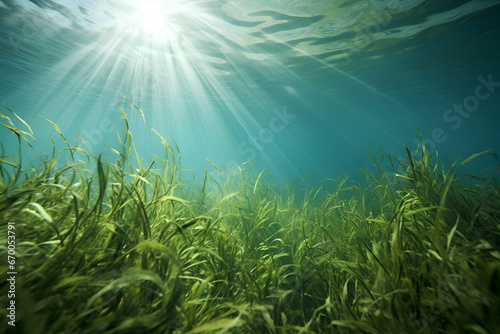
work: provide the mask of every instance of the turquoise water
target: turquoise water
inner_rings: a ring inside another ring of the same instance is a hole
[[[500,32],[498,26],[500,1],[318,1],[127,1],[0,1],[0,103],[13,110],[30,125],[37,140],[31,150],[23,143],[23,157],[29,160],[52,151],[51,137],[58,149],[65,146],[55,129],[37,113],[56,123],[70,143],[97,154],[102,152],[111,160],[117,158],[108,146],[117,147],[116,132],[123,136],[124,126],[116,99],[127,111],[134,143],[145,161],[162,154],[161,142],[151,128],[165,137],[174,137],[179,146],[185,168],[201,174],[208,165],[207,158],[219,167],[240,165],[249,160],[279,176],[319,180],[336,177],[370,165],[367,146],[376,152],[380,147],[397,157],[405,153],[404,143],[415,150],[419,128],[430,150],[463,158],[488,149],[500,150]],[[7,153],[15,154],[17,138],[4,127],[0,132],[1,143]],[[142,109],[143,116],[127,102],[125,96]],[[7,110],[3,110],[20,128],[24,127]]]

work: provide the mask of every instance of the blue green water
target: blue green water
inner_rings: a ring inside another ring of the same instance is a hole
[[[0,103],[13,110],[30,125],[37,140],[31,150],[23,142],[23,158],[32,159],[52,151],[51,137],[58,149],[65,146],[55,129],[38,114],[56,123],[70,143],[97,154],[102,152],[111,160],[117,157],[107,148],[118,146],[117,131],[123,137],[124,126],[116,100],[127,110],[136,151],[146,160],[162,154],[161,142],[151,128],[165,137],[174,137],[181,151],[183,167],[198,174],[209,166],[207,158],[219,167],[240,165],[250,160],[279,176],[318,180],[335,177],[370,165],[367,146],[376,151],[379,147],[395,156],[405,154],[404,143],[415,150],[418,126],[430,150],[463,158],[488,149],[500,150],[500,29],[500,1],[425,1],[421,0],[325,1],[230,0],[224,1],[25,1],[1,0],[0,7]],[[6,153],[17,153],[16,136],[2,126],[0,137]],[[9,111],[4,111],[20,129],[27,130]],[[144,117],[125,100],[124,95],[142,109]]]

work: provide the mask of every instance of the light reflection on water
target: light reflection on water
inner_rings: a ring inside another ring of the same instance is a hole
[[[459,53],[438,47],[446,44],[463,48],[462,38],[472,42],[484,35],[495,36],[494,31],[471,26],[466,30],[478,36],[460,36],[470,20],[486,10],[496,10],[500,1],[426,1],[422,0],[338,1],[281,1],[277,0],[177,1],[162,2],[155,19],[156,29],[145,29],[144,1],[2,1],[0,19],[0,65],[4,74],[0,80],[0,102],[16,110],[30,122],[40,123],[34,111],[47,116],[72,135],[91,133],[97,124],[110,120],[119,125],[120,117],[114,100],[126,95],[144,110],[146,123],[131,109],[132,130],[142,135],[133,138],[143,152],[152,151],[160,145],[142,132],[153,127],[162,133],[171,133],[185,149],[185,160],[199,166],[207,155],[217,163],[255,159],[291,172],[312,168],[327,174],[354,166],[369,143],[376,147],[380,144],[389,149],[406,142],[413,142],[415,126],[430,129],[441,125],[439,118],[449,103],[463,99],[468,92],[466,84],[487,73],[480,65],[482,58],[493,64],[495,51],[482,42],[481,48]],[[259,135],[269,129],[276,110],[286,109],[295,116],[285,130],[272,134],[273,140],[261,150]],[[114,133],[87,139],[95,151],[114,141]],[[35,123],[43,147],[53,135],[50,127]],[[454,140],[472,143],[463,133],[457,134]],[[456,43],[449,43],[450,31],[455,33]],[[482,125],[489,114],[483,106]],[[446,61],[446,52],[455,55],[451,61]],[[449,95],[439,91],[453,87]],[[470,133],[481,131],[479,126]],[[241,152],[255,152],[250,156]]]

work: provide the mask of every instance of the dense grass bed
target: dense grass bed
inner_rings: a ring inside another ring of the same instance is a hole
[[[198,175],[195,182],[184,178],[178,150],[157,133],[165,149],[161,158],[146,162],[142,161],[134,148],[125,112],[121,109],[125,123],[116,163],[88,155],[88,162],[72,161],[62,166],[56,162],[64,154],[77,151],[63,138],[67,148],[29,167],[17,156],[0,158],[0,261],[3,278],[0,283],[1,331],[32,334],[61,333],[484,333],[500,333],[500,193],[498,161],[478,177],[458,173],[475,157],[446,166],[423,148],[403,161],[381,153],[371,155],[379,173],[364,172],[365,183],[357,183],[346,177],[326,181],[332,190],[315,187],[301,191],[288,190],[264,171],[257,171],[248,163],[233,170],[222,171],[208,163],[206,175]],[[16,258],[16,328],[8,325],[7,240],[8,222],[15,222]],[[17,136],[24,149],[31,136],[29,126],[12,113],[22,125],[19,129],[6,114],[9,124],[3,124]],[[480,156],[496,160],[496,153],[486,152]]]

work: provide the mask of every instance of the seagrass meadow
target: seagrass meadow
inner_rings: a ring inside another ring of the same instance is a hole
[[[0,334],[500,334],[500,0],[0,0]]]
[[[384,152],[369,152],[377,173],[362,170],[365,179],[360,183],[347,176],[326,180],[324,184],[295,190],[249,163],[230,170],[222,170],[208,162],[205,174],[193,176],[181,167],[181,155],[175,143],[153,130],[151,134],[162,143],[164,151],[151,161],[143,161],[135,148],[126,113],[120,104],[123,121],[119,147],[112,148],[117,157],[115,161],[90,154],[68,142],[56,124],[52,122],[54,142],[64,142],[67,146],[29,164],[21,158],[33,138],[30,126],[9,108],[2,114],[9,124],[3,124],[19,141],[19,155],[2,156],[0,162],[0,229],[7,229],[7,222],[15,222],[16,252],[16,326],[12,327],[2,320],[0,332],[39,334],[54,333],[438,333],[498,333],[500,304],[500,165],[496,152],[486,151],[462,160],[445,163],[423,146],[413,154],[408,150],[404,159],[397,159]],[[484,158],[493,163],[478,176],[467,173],[467,163]],[[1,315],[5,319],[9,281],[1,280],[0,285]],[[3,235],[0,252],[2,272],[8,272],[7,241]],[[71,156],[77,151],[85,153],[86,161],[72,160]],[[57,161],[64,153],[71,158],[64,164]]]

